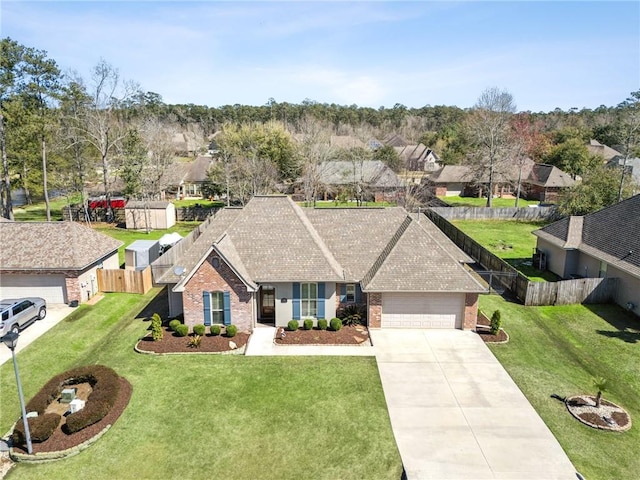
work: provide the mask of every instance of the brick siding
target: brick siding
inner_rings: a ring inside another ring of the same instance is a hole
[[[217,268],[213,266],[213,259],[218,257],[213,254],[206,259],[186,285],[183,294],[184,323],[192,327],[197,324],[204,323],[203,291],[230,291],[230,297],[231,323],[237,326],[240,331],[250,332],[253,327],[252,296],[244,284],[221,259]]]
[[[381,328],[382,304],[382,293],[368,293],[368,326],[371,328]]]
[[[479,295],[476,293],[467,293],[465,297],[465,304],[463,326],[463,330],[472,330],[476,328],[478,311],[478,299]]]

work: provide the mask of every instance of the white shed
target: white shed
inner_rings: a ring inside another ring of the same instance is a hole
[[[129,201],[125,207],[126,229],[167,229],[176,224],[176,212],[175,207],[171,202],[161,201]]]

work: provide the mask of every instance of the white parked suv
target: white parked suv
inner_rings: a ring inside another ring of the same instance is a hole
[[[10,299],[0,300],[0,337],[11,331],[17,333],[23,328],[32,322],[46,317],[46,301],[38,297],[27,297],[29,298]]]

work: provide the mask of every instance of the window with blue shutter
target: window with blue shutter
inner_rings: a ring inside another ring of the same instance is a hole
[[[300,299],[301,294],[300,289],[301,291],[300,282],[293,282],[293,299],[292,317],[296,320],[300,320],[301,310],[301,297]]]
[[[226,291],[224,292],[223,293],[223,303],[224,321],[224,325],[229,325],[231,324],[231,320],[230,297],[230,292]]]
[[[340,287],[340,303],[345,303],[347,298],[347,284],[341,284]]]
[[[357,303],[361,303],[362,293],[360,285],[359,283],[355,284],[355,302]]]
[[[317,311],[316,318],[325,318],[325,283],[320,281],[317,285]]]
[[[211,296],[210,292],[204,291],[203,294],[203,299],[204,321],[204,325],[209,326],[211,325]]]

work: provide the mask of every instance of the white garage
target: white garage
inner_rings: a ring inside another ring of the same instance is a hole
[[[39,297],[44,298],[48,304],[60,304],[67,303],[66,294],[66,287],[64,275],[51,275],[5,274],[0,277],[0,298]]]
[[[382,313],[381,326],[395,328],[462,328],[464,314],[465,294],[429,293],[382,293]]]

